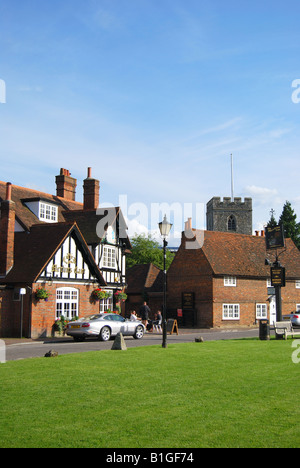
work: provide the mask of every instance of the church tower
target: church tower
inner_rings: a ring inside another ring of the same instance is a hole
[[[227,232],[252,235],[252,198],[245,198],[243,203],[241,198],[236,198],[225,197],[222,201],[220,197],[213,197],[207,204],[207,231],[214,231]]]

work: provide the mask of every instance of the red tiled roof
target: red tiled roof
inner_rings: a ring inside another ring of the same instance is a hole
[[[163,288],[163,272],[159,268],[152,264],[139,264],[141,265],[136,265],[131,268],[127,270],[126,279],[128,286],[126,290],[127,294],[141,294],[144,292],[162,292]]]
[[[39,220],[35,215],[25,204],[22,200],[33,199],[42,199],[58,206],[58,222],[63,222],[64,220],[63,211],[68,210],[78,210],[83,208],[83,204],[55,196],[47,194],[43,192],[14,185],[12,185],[12,201],[14,201],[16,205],[16,218],[17,220],[25,230],[29,230],[32,225],[39,224],[44,224],[44,222]],[[4,200],[6,196],[6,182],[0,182],[0,201]]]
[[[43,225],[45,222],[39,220],[35,214],[26,205],[24,201],[36,200],[39,199],[58,206],[58,222],[63,222],[72,223],[76,222],[85,240],[89,244],[98,244],[101,240],[97,233],[97,226],[100,220],[106,216],[106,212],[114,214],[107,218],[117,224],[127,249],[131,250],[131,244],[126,232],[127,227],[120,208],[118,207],[105,209],[103,216],[99,215],[96,210],[84,211],[82,203],[76,202],[35,190],[12,185],[12,199],[15,203],[16,213],[16,219],[24,230],[30,231],[31,226],[39,224]],[[6,195],[6,182],[0,182],[0,201],[5,199]]]
[[[275,253],[270,252],[266,252],[265,238],[261,237],[232,233],[204,231],[204,244],[201,249],[189,250],[189,258],[195,262],[200,261],[201,255],[204,254],[212,270],[215,275],[243,276],[252,277],[270,277],[270,267],[265,265],[265,259],[268,258],[273,262],[275,261]],[[300,252],[291,239],[286,239],[286,251],[280,255],[279,259],[281,263],[286,269],[286,277],[292,279],[300,279]],[[182,256],[185,243],[184,241],[180,249]],[[196,233],[198,231],[192,230]]]

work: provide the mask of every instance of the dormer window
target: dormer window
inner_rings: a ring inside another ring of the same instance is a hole
[[[44,203],[45,202],[40,202],[39,205],[39,219],[42,221],[54,223],[58,221],[57,220],[58,210],[56,206]]]
[[[54,223],[58,222],[58,207],[56,204],[48,202],[48,200],[40,198],[30,199],[22,200],[25,205],[30,209],[39,220],[48,223]]]

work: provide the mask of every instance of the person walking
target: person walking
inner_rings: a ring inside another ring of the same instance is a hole
[[[139,313],[142,319],[142,323],[143,323],[147,331],[148,319],[149,321],[149,315],[151,311],[148,305],[147,306],[147,302],[144,302],[143,306],[141,306]]]

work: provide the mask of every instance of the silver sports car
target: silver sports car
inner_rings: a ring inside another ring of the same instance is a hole
[[[107,341],[121,332],[125,336],[132,336],[136,339],[140,339],[143,338],[145,331],[144,325],[138,321],[132,321],[124,319],[122,316],[112,313],[100,313],[79,319],[78,321],[70,322],[67,327],[66,334],[73,337],[75,341],[83,341],[87,337],[95,337],[102,341]]]
[[[295,326],[300,327],[300,311],[297,311],[299,312],[289,314],[282,317],[283,319],[284,320],[291,321],[293,326]]]

